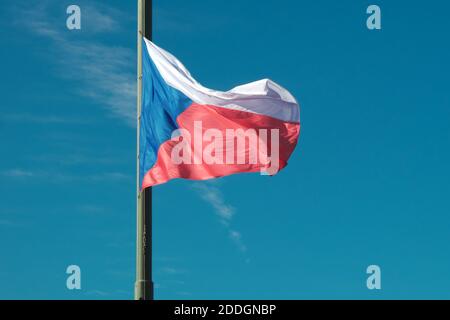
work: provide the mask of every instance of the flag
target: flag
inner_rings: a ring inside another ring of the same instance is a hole
[[[259,172],[263,174],[274,175],[285,166],[297,143],[300,130],[300,114],[298,102],[286,89],[268,79],[261,80],[238,86],[225,92],[208,89],[195,80],[181,62],[172,55],[144,38],[142,49],[142,99],[140,123],[139,162],[139,175],[141,189],[166,182],[175,178],[202,180],[246,172]]]

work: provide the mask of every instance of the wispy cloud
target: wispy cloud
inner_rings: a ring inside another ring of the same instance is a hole
[[[23,113],[21,114],[10,114],[2,115],[0,119],[4,121],[13,122],[23,123],[44,124],[87,124],[92,123],[92,120],[79,118],[65,117],[57,116],[53,115],[49,115],[27,114]]]
[[[161,273],[171,275],[185,274],[186,272],[186,270],[172,267],[164,267],[160,269]]]
[[[9,178],[19,180],[29,181],[29,179],[44,179],[49,182],[57,183],[72,182],[76,181],[83,182],[94,182],[117,181],[129,180],[133,178],[130,175],[119,172],[107,172],[92,174],[82,175],[78,174],[70,173],[47,171],[34,171],[23,169],[18,168],[14,169],[6,170],[0,172],[0,175]]]
[[[40,175],[35,172],[29,171],[22,169],[12,169],[10,170],[6,170],[2,172],[2,175],[6,177],[15,178],[26,178],[35,177],[36,175]]]
[[[91,4],[82,6],[83,18],[83,28],[90,32],[97,33],[114,32],[120,30],[121,26],[117,19],[123,20],[128,18],[124,15],[118,10],[100,3],[97,3],[95,7]]]
[[[196,190],[200,197],[206,202],[213,207],[215,213],[218,217],[220,222],[226,227],[229,237],[241,252],[246,252],[247,248],[242,239],[242,236],[240,232],[233,229],[231,225],[232,219],[236,212],[235,208],[231,205],[227,203],[223,194],[215,183],[211,181],[203,181],[201,182],[197,182],[193,184],[193,189]]]
[[[106,297],[112,294],[110,293],[105,291],[99,290],[90,290],[84,293],[86,294],[84,295],[91,296]]]
[[[161,281],[154,284],[155,288],[157,288],[161,291],[169,291],[171,292],[184,291],[183,289],[186,283],[185,279],[188,272],[186,269],[175,267],[172,264],[168,266],[159,267],[155,270],[157,275],[156,277]],[[176,259],[167,259],[170,260],[178,260]]]
[[[221,222],[228,226],[232,218],[235,213],[235,209],[230,205],[226,203],[224,198],[221,192],[218,187],[211,184],[207,182],[199,182],[194,184],[193,183],[193,188],[198,191],[198,193],[202,199],[212,206],[214,209]]]
[[[121,119],[131,126],[135,126],[135,112],[136,82],[134,73],[135,67],[135,55],[132,49],[121,46],[102,43],[98,37],[92,37],[92,33],[118,30],[119,26],[118,20],[121,16],[120,12],[102,5],[102,11],[97,10],[91,5],[82,8],[82,20],[85,24],[80,31],[69,31],[64,28],[59,21],[55,21],[50,13],[49,0],[44,3],[30,6],[31,10],[23,7],[19,15],[21,17],[20,26],[24,26],[33,33],[50,41],[51,45],[56,52],[56,61],[60,68],[60,75],[65,78],[79,83],[79,93],[92,99],[109,110],[112,115]],[[79,32],[77,36],[73,36],[72,32]]]
[[[14,222],[10,220],[0,219],[0,226],[14,226],[15,224]]]
[[[35,155],[31,156],[31,159],[38,162],[46,163],[50,163],[60,165],[68,166],[91,165],[114,165],[119,163],[123,163],[125,160],[113,154],[109,155],[102,154],[102,155],[87,154],[75,153],[69,154],[45,154]]]
[[[240,232],[233,230],[229,230],[229,235],[231,239],[236,245],[239,249],[240,251],[245,252],[247,251],[247,248],[244,244],[242,240],[242,236]]]
[[[27,222],[20,218],[16,217],[12,218],[12,219],[8,217],[6,218],[4,212],[0,212],[0,227],[15,228],[19,227],[23,227],[27,225]]]
[[[107,291],[103,290],[93,289],[94,290],[89,290],[84,293],[87,296],[93,296],[102,298],[118,296],[121,296],[126,297],[124,296],[130,297],[130,291],[121,290],[117,290]]]

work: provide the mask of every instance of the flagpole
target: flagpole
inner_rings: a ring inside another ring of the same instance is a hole
[[[137,232],[136,255],[136,271],[135,294],[135,300],[153,300],[152,263],[152,188],[147,188],[141,192],[139,182],[139,145],[140,123],[141,108],[142,86],[142,37],[144,36],[151,40],[152,34],[152,0],[138,0],[138,35],[137,50],[138,54],[137,73]]]

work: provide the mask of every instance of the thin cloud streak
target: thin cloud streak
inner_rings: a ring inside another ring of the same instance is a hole
[[[65,117],[50,115],[23,114],[8,114],[6,115],[2,115],[1,118],[3,121],[10,122],[22,123],[43,124],[61,124],[65,125],[69,124],[73,124],[77,125],[82,124],[88,124],[94,122],[91,120],[78,118],[73,118]]]
[[[164,267],[160,269],[161,273],[171,275],[185,274],[186,272],[186,270],[170,267]]]
[[[114,8],[109,7],[105,5],[101,5],[101,8],[98,8],[91,5],[82,5],[83,20],[83,24],[82,28],[94,33],[108,33],[112,32],[119,31],[121,26],[118,22],[119,18],[122,22],[126,17],[121,12]],[[96,6],[100,6],[100,4],[96,4]]]
[[[2,172],[2,175],[6,177],[15,178],[28,178],[33,177],[37,174],[36,173],[29,171],[21,169],[10,169],[12,170],[7,170]]]
[[[212,184],[212,182],[204,181],[195,183],[192,188],[198,193],[201,198],[213,208],[215,213],[218,217],[220,222],[226,227],[229,237],[239,250],[244,253],[247,252],[247,248],[242,239],[242,236],[240,232],[235,230],[231,227],[231,223],[236,211],[234,207],[227,203],[222,193],[218,187]]]
[[[59,165],[70,166],[93,165],[114,165],[125,162],[124,160],[112,154],[108,156],[109,155],[94,156],[96,155],[85,155],[79,153],[75,154],[44,154],[33,156],[31,156],[31,159],[38,162],[46,163],[50,163]]]
[[[0,219],[0,226],[12,226],[17,225],[12,221],[8,220],[4,220]]]
[[[203,183],[199,182],[199,183],[194,184],[193,188],[198,191],[199,194],[202,199],[213,207],[221,222],[226,225],[230,225],[229,224],[232,218],[235,213],[235,209],[230,205],[226,203],[224,198],[221,192],[217,187],[210,184]]]
[[[30,181],[30,179],[44,179],[49,182],[57,183],[74,182],[78,181],[81,182],[93,182],[116,181],[131,180],[133,177],[129,175],[118,172],[108,172],[100,173],[89,175],[84,175],[67,173],[44,171],[34,171],[17,168],[0,172],[0,175],[9,178],[17,180]]]
[[[245,245],[242,240],[242,236],[240,232],[233,230],[229,230],[229,236],[230,238],[235,244],[239,249],[240,251],[245,252],[247,251],[247,247]]]
[[[48,1],[40,5],[30,7],[34,9],[22,9],[21,14],[22,19],[21,24],[37,35],[48,39],[56,51],[57,61],[61,70],[60,74],[62,78],[78,82],[80,86],[77,91],[82,95],[90,98],[110,111],[111,115],[120,119],[131,127],[135,126],[135,115],[136,81],[134,73],[135,67],[135,55],[132,49],[119,46],[103,44],[98,41],[76,40],[80,37],[69,37],[70,33],[52,20],[48,10]],[[87,29],[96,32],[100,32],[117,30],[119,26],[116,18],[100,12],[90,5],[86,14],[87,28],[91,25],[90,21],[100,17],[102,21],[109,21],[104,29],[95,28]],[[105,9],[108,13],[118,15],[114,9]],[[85,32],[82,25],[80,32]],[[96,21],[95,25],[99,25],[100,21]]]

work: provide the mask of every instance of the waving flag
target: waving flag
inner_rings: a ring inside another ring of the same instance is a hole
[[[268,79],[261,80],[239,86],[225,92],[205,88],[193,78],[188,71],[175,57],[144,38],[143,43],[143,67],[139,162],[141,189],[163,183],[175,178],[201,180],[224,176],[236,173],[259,171],[263,174],[275,174],[287,165],[287,161],[296,146],[300,130],[300,116],[299,107],[294,97],[285,89]]]

